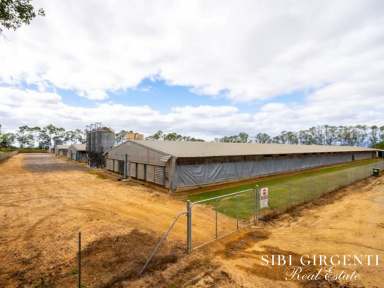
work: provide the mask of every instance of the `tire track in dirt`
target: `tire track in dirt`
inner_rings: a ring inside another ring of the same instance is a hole
[[[59,196],[44,196],[46,197],[41,197],[27,198],[16,200],[9,202],[0,202],[0,206],[4,206],[11,205],[15,203],[20,203],[32,201],[37,200],[57,199],[63,199],[63,197]],[[16,205],[19,206],[21,205]]]
[[[43,275],[50,279],[49,272],[58,275],[64,273],[65,277],[60,276],[56,279],[64,279],[70,283],[75,276],[71,274],[72,267],[66,266],[76,255],[77,231],[83,231],[83,244],[87,246],[101,239],[113,239],[118,235],[127,235],[136,228],[143,233],[151,235],[156,241],[161,233],[163,233],[178,212],[185,210],[185,203],[174,199],[168,195],[138,184],[129,184],[101,178],[94,174],[88,173],[88,169],[71,169],[75,164],[56,159],[51,155],[26,155],[20,154],[0,165],[0,174],[6,176],[0,178],[1,202],[9,207],[0,206],[0,224],[2,228],[0,232],[1,245],[0,250],[0,257],[3,261],[0,265],[0,270],[7,271],[7,277],[0,277],[0,287],[24,285],[32,285],[28,279],[34,281]],[[208,207],[196,210],[196,237],[212,237],[205,227],[207,218],[211,210]],[[185,242],[185,219],[181,219],[172,232],[168,243],[177,246]],[[98,271],[103,282],[110,280],[111,271]],[[132,251],[140,250],[145,243],[138,243]],[[149,249],[140,252],[144,253],[139,260],[144,261]],[[100,265],[104,263],[109,259],[99,259]],[[62,165],[55,165],[56,161],[62,163]],[[44,168],[34,167],[43,164]],[[67,283],[63,282],[62,286],[67,287]],[[29,165],[23,165],[26,160]],[[64,164],[69,166],[63,169]]]
[[[23,241],[28,241],[33,238],[34,238],[36,229],[40,226],[45,222],[49,220],[54,216],[55,216],[61,212],[59,211],[61,211],[65,210],[61,208],[54,212],[49,214],[42,217],[38,220],[36,221],[24,232],[22,237],[21,237]]]

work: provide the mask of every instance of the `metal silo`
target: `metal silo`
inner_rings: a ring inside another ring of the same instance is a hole
[[[96,145],[96,152],[99,153],[103,153],[108,151],[113,147],[115,140],[115,134],[111,129],[106,127],[102,127],[97,130],[96,135],[97,133],[96,140],[97,138]]]
[[[87,132],[87,148],[89,163],[90,167],[103,167],[105,164],[104,153],[108,151],[113,147],[115,139],[115,134],[113,130],[107,127],[102,127],[100,123],[96,123],[88,126],[89,128]]]

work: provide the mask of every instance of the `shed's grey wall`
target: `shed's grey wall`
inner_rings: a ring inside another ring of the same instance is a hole
[[[88,157],[87,158],[87,153],[84,151],[77,151],[76,160],[79,161],[87,161]]]
[[[77,151],[77,150],[73,148],[69,148],[67,153],[67,157],[72,160],[80,161],[82,162],[87,161],[87,155],[86,151]]]
[[[180,164],[176,165],[175,178],[175,183],[171,186],[175,188],[190,187],[250,178],[305,169],[353,161],[352,160],[352,153],[336,153],[338,154],[308,155],[278,156],[263,158],[259,160],[249,161],[217,162],[218,161],[198,164]],[[355,160],[367,159],[372,158],[372,153],[355,153]]]
[[[375,158],[376,156],[376,152],[361,152],[357,153],[353,153],[355,154],[355,160],[359,160]]]
[[[118,172],[117,161],[125,161],[125,155],[128,155],[127,176],[155,183],[169,188],[168,172],[169,168],[166,162],[162,161],[161,158],[168,155],[131,142],[127,142],[110,150],[108,153],[106,161],[106,168],[111,171]],[[115,167],[113,166],[113,162],[115,162]]]
[[[58,149],[56,155],[63,156],[67,156],[68,150],[69,149]]]
[[[113,171],[117,173],[119,172],[119,161],[122,161],[120,160],[116,160],[112,162],[114,163]]]
[[[106,159],[106,169],[112,171],[113,171],[113,160],[111,159]]]
[[[166,156],[166,154],[152,150],[148,148],[142,146],[131,142],[126,142],[121,145],[114,148],[108,152],[108,159],[115,159],[124,161],[126,153],[128,156],[128,162],[142,163],[156,165],[161,166],[165,166],[164,162],[159,160],[162,156]]]

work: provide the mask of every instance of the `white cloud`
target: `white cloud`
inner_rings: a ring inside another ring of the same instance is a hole
[[[173,112],[177,114],[181,114],[191,116],[200,116],[204,117],[208,115],[211,116],[224,116],[230,114],[232,114],[238,112],[238,108],[231,106],[213,106],[203,105],[201,106],[192,106],[174,107],[170,110]]]
[[[321,86],[328,83],[347,82],[354,85],[367,79],[381,80],[384,67],[384,3],[380,1],[239,1],[109,1],[91,0],[77,1],[73,0],[63,1],[41,0],[34,3],[45,8],[47,16],[34,20],[30,26],[8,33],[0,41],[0,55],[7,55],[1,62],[0,80],[7,83],[23,80],[32,83],[48,82],[60,88],[73,89],[83,96],[96,100],[106,99],[108,91],[136,86],[143,78],[153,75],[160,75],[170,83],[190,86],[196,91],[207,94],[215,94],[223,90],[228,91],[228,97],[236,101],[244,101],[271,97],[292,91]]]
[[[276,133],[281,130],[298,129],[320,124],[384,124],[382,115],[384,99],[384,1],[252,1],[145,1],[141,0],[131,1],[71,0],[63,1],[42,0],[33,2],[46,10],[46,17],[38,17],[28,26],[0,35],[0,84],[16,87],[22,82],[37,85],[39,92],[16,88],[0,88],[0,122],[11,130],[23,123],[41,125],[51,122],[68,128],[81,127],[93,121],[101,121],[117,129],[129,128],[151,133],[158,129],[181,132],[197,136],[210,137],[246,131],[252,134],[261,131]],[[58,94],[46,92],[48,86],[74,90],[81,96],[94,100],[106,100],[110,91],[135,87],[146,77],[160,77],[170,84],[185,85],[197,93],[213,95],[223,91],[233,103],[266,99],[270,101],[253,113],[245,113],[234,106],[198,106],[170,107],[169,113],[161,113],[153,106],[129,106],[112,103],[95,104],[91,109],[64,104]],[[300,103],[278,102],[272,97],[298,90],[311,91],[305,101]]]
[[[345,88],[335,87],[333,92],[324,91],[328,96],[330,92],[342,97],[322,98],[320,90],[302,104],[267,103],[257,113],[245,113],[232,106],[194,106],[172,107],[169,112],[163,113],[149,106],[131,106],[119,104],[107,103],[97,104],[93,107],[82,107],[72,106],[64,103],[59,95],[53,93],[41,92],[16,88],[0,88],[0,117],[4,130],[15,130],[18,126],[26,124],[31,126],[53,124],[69,129],[78,128],[84,128],[87,124],[100,121],[118,131],[122,129],[139,131],[149,135],[160,129],[167,132],[172,131],[188,135],[210,139],[225,135],[232,135],[239,132],[244,131],[253,136],[260,132],[267,132],[271,134],[276,134],[283,130],[297,130],[321,124],[345,125],[360,124],[369,124],[384,125],[382,114],[384,110],[384,101],[377,101],[376,97],[357,97],[349,99],[340,92]],[[357,90],[355,95],[360,95]],[[359,92],[364,93],[364,89]]]

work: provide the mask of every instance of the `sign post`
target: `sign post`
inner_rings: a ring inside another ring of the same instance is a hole
[[[269,191],[268,187],[264,187],[260,189],[260,195],[259,193],[260,201],[260,209],[267,208],[269,207]]]

